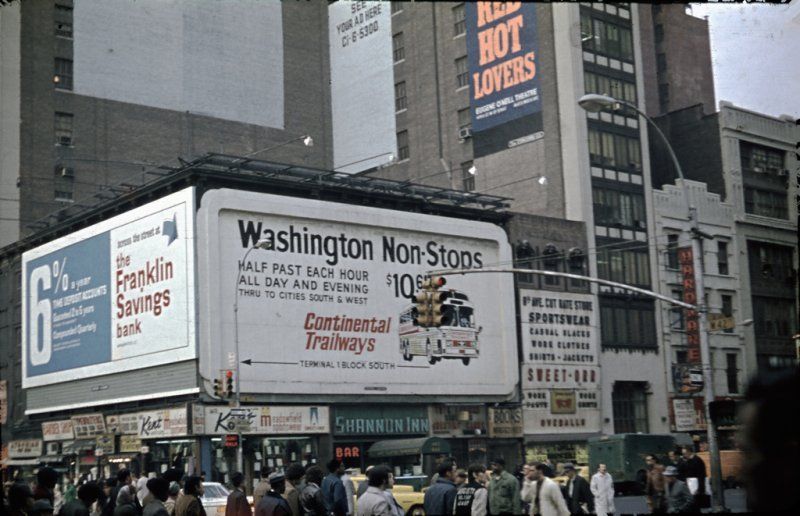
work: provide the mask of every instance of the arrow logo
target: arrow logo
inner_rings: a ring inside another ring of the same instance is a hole
[[[178,238],[178,232],[177,227],[176,214],[173,214],[172,220],[164,220],[162,227],[162,234],[168,236],[168,246],[174,241]]]
[[[289,362],[267,361],[259,361],[250,359],[246,359],[241,362],[243,364],[249,365],[258,364],[271,364],[292,365],[297,365],[297,362]]]

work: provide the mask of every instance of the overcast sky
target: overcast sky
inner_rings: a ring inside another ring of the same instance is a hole
[[[738,106],[773,116],[784,114],[800,117],[800,0],[793,0],[789,5],[717,4],[692,4],[692,13],[699,17],[708,16],[710,26],[712,58],[715,80],[716,101],[727,100]]]

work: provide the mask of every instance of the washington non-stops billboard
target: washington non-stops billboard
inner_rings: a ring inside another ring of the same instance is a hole
[[[198,212],[198,239],[201,306],[199,340],[201,374],[207,379],[220,377],[220,369],[235,365],[237,331],[240,367],[242,393],[333,395],[395,395],[508,397],[514,390],[519,372],[516,349],[513,280],[510,274],[473,274],[449,276],[443,289],[451,293],[444,303],[445,323],[440,329],[415,326],[411,296],[419,289],[426,270],[476,268],[511,261],[511,250],[504,230],[489,223],[232,190],[206,192]],[[260,242],[267,248],[247,251]],[[238,302],[238,322],[233,311]]]
[[[51,242],[22,254],[22,341],[23,387],[27,388],[127,371],[196,358],[194,287],[194,188],[188,188]]]

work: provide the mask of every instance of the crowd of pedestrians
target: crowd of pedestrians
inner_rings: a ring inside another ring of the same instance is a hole
[[[676,451],[670,451],[665,462],[655,454],[648,455],[645,459],[647,470],[645,485],[645,494],[650,512],[654,514],[668,514],[698,512],[709,505],[709,497],[706,491],[707,476],[705,462],[696,455],[692,447],[687,446],[680,449],[680,454]]]

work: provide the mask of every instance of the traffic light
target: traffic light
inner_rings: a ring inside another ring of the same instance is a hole
[[[417,326],[426,327],[430,325],[430,312],[432,307],[431,302],[431,292],[424,290],[419,292],[415,295],[416,307],[416,314],[415,321]]]
[[[442,292],[434,291],[431,295],[431,310],[432,326],[437,327],[444,325],[451,325],[452,321],[448,320],[446,316],[444,315],[443,302],[451,296],[451,292]]]
[[[223,391],[223,383],[221,379],[222,378],[215,378],[213,381],[213,393],[215,397],[221,398],[224,396]]]
[[[227,370],[225,373],[226,380],[225,389],[226,394],[229,398],[234,396],[234,384],[233,371]]]
[[[443,292],[438,292],[438,288],[446,284],[445,278],[440,276],[426,278],[422,283],[422,290],[415,295],[416,307],[416,324],[421,327],[439,327],[442,323],[442,303],[449,295],[449,293]]]

